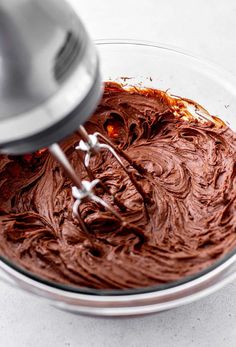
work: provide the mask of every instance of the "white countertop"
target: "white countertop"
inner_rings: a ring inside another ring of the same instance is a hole
[[[236,283],[232,283],[220,291],[193,304],[162,313],[141,318],[127,319],[103,319],[82,317],[62,312],[50,306],[39,299],[16,289],[10,288],[4,284],[0,284],[0,347],[7,347],[114,347],[150,347],[154,346],[166,347],[236,347]],[[183,47],[220,64],[230,71],[236,74],[236,2],[232,0],[223,1],[207,0],[112,0],[73,0],[77,5],[84,20],[93,38],[128,38],[149,40],[162,42]]]

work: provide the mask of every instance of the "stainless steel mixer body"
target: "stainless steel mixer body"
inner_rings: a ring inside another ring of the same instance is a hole
[[[2,0],[0,4],[0,98],[1,105],[0,120],[0,151],[12,154],[20,154],[34,151],[58,141],[70,134],[81,124],[85,122],[96,106],[102,91],[97,54],[94,46],[77,14],[70,3],[65,0]]]

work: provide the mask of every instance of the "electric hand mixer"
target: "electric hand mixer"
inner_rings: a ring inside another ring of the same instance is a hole
[[[21,154],[33,152],[43,147],[49,147],[50,151],[61,164],[73,183],[72,193],[76,201],[72,210],[79,220],[83,229],[87,232],[86,226],[80,215],[79,206],[84,199],[91,199],[100,204],[116,216],[124,226],[125,222],[118,210],[124,208],[114,196],[113,201],[118,208],[113,207],[98,196],[94,191],[95,185],[100,184],[102,188],[109,192],[109,188],[93,176],[89,169],[89,163],[91,155],[95,155],[102,150],[109,150],[128,175],[145,202],[146,197],[144,192],[126,165],[127,164],[141,174],[141,168],[128,157],[123,151],[119,150],[105,137],[99,133],[89,135],[82,125],[95,109],[102,92],[102,86],[96,49],[79,18],[69,2],[65,0],[2,0],[0,6],[0,101],[1,105],[0,116],[0,152],[10,154]],[[93,181],[81,181],[57,142],[74,132],[77,128],[82,139],[76,148],[85,153],[84,165]],[[121,160],[122,156],[126,163]]]

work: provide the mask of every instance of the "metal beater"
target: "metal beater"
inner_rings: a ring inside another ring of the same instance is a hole
[[[131,172],[127,168],[121,159],[121,155],[126,160],[131,167],[137,171],[136,174],[141,174],[143,170],[140,165],[135,164],[130,157],[121,150],[117,149],[108,138],[98,132],[89,135],[84,127],[81,125],[78,130],[81,137],[79,144],[74,148],[85,153],[83,163],[89,175],[93,180],[92,181],[82,180],[75,172],[67,157],[58,144],[54,144],[49,147],[50,151],[61,164],[67,174],[75,185],[72,188],[72,194],[75,199],[75,202],[73,206],[73,213],[79,221],[84,231],[87,233],[89,232],[81,216],[79,207],[82,202],[90,199],[98,203],[109,211],[120,221],[122,226],[126,226],[126,222],[118,211],[112,206],[98,196],[94,191],[94,189],[98,184],[102,186],[103,190],[107,192],[111,195],[107,186],[94,176],[93,172],[89,169],[90,160],[93,155],[98,155],[101,151],[106,150],[110,152],[128,176],[143,200],[146,213],[146,203],[148,202],[148,198],[141,186],[134,178]],[[121,210],[126,210],[125,206],[122,204],[112,195],[112,199],[115,205]]]

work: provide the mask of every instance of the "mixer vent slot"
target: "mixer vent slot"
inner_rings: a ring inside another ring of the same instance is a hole
[[[78,56],[80,49],[80,45],[78,39],[74,36],[72,32],[69,32],[67,35],[63,45],[60,49],[56,57],[56,59],[54,67],[54,76],[57,81],[58,81],[62,80],[64,76],[66,76],[71,67]]]

